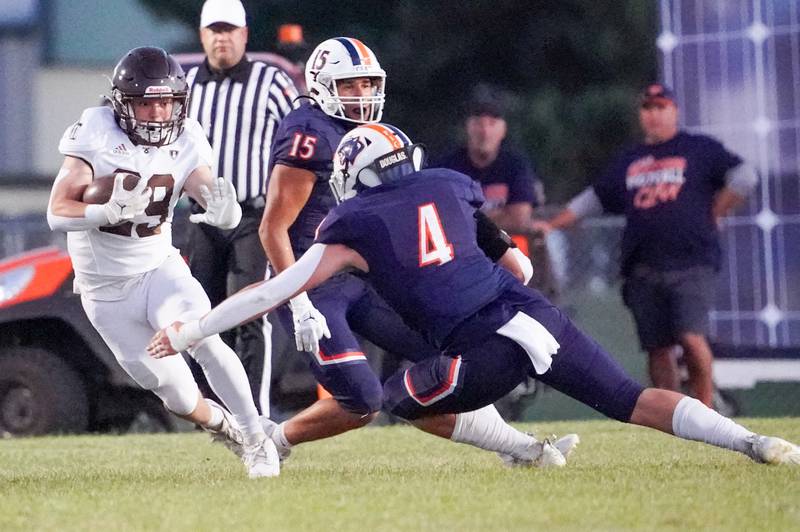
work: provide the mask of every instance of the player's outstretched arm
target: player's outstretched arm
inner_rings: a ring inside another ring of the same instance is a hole
[[[261,316],[301,292],[315,287],[340,271],[352,267],[367,271],[366,262],[358,253],[343,245],[314,244],[294,265],[270,280],[248,286],[225,300],[202,318],[185,324],[176,323],[158,332],[153,338],[148,346],[148,351],[153,357],[158,358],[174,354],[185,349],[202,338],[219,333]]]

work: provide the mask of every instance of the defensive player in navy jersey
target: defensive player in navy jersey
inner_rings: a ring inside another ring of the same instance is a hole
[[[483,255],[476,241],[474,212],[484,200],[478,185],[465,175],[443,169],[422,170],[422,150],[391,125],[360,126],[344,136],[337,151],[331,185],[338,200],[344,202],[326,217],[312,246],[297,263],[272,280],[252,286],[226,300],[201,319],[183,324],[178,322],[156,334],[148,348],[153,357],[169,356],[210,334],[215,334],[264,313],[303,290],[311,289],[343,269],[357,269],[409,324],[421,331],[441,352],[391,376],[384,386],[384,408],[427,432],[519,458],[524,456],[521,440],[509,435],[486,407],[530,375],[612,418],[743,453],[758,462],[800,465],[800,448],[784,439],[757,435],[692,398],[672,391],[643,387],[631,379],[609,354],[582,332],[560,310]],[[564,458],[553,446],[538,442],[528,447],[528,458],[563,466]]]
[[[649,354],[649,371],[653,385],[660,388],[679,390],[679,373],[674,354],[676,344],[682,347],[689,375],[689,388],[693,396],[711,407],[713,398],[712,353],[707,340],[709,315],[714,299],[714,289],[721,253],[717,227],[720,218],[742,203],[757,182],[757,175],[753,168],[714,139],[681,131],[678,126],[678,108],[673,92],[658,83],[647,87],[640,98],[639,119],[645,140],[617,156],[591,186],[575,198],[549,222],[539,223],[537,227],[545,232],[571,226],[582,218],[605,211],[626,216],[622,245],[621,272],[624,279],[623,300],[633,313],[641,346]]]
[[[306,78],[310,100],[288,114],[280,124],[272,147],[266,207],[259,233],[272,269],[278,273],[291,266],[314,242],[315,232],[335,202],[328,183],[332,168],[333,153],[344,135],[359,124],[374,123],[380,120],[383,111],[385,74],[373,52],[359,40],[351,38],[334,38],[323,42],[313,51],[307,63]],[[332,395],[334,399],[323,399],[276,427],[264,421],[283,450],[292,445],[335,435],[368,424],[382,407],[382,384],[370,367],[354,333],[358,334],[395,356],[415,360],[438,355],[438,350],[426,343],[420,334],[410,329],[361,277],[345,273],[306,293],[299,294],[276,311],[284,327],[295,334],[297,349],[311,354],[310,365],[317,379]],[[508,267],[517,268],[516,261],[506,261]]]

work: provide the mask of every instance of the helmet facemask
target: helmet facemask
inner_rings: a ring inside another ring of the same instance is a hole
[[[170,118],[164,122],[136,120],[133,104],[134,98],[148,96],[132,96],[123,94],[119,89],[113,88],[111,94],[111,102],[118,119],[118,125],[129,137],[135,144],[160,147],[174,142],[183,131],[186,110],[187,93],[171,95],[172,107]],[[151,96],[155,98],[165,98],[163,94]]]
[[[385,101],[385,86],[386,74],[372,51],[358,40],[350,38],[334,38],[323,42],[315,49],[306,65],[305,77],[309,95],[327,115],[346,121],[359,124],[376,123],[381,120]],[[341,81],[368,78],[372,84],[371,94],[364,96],[344,96],[339,93],[338,85]],[[355,118],[348,116],[346,110],[355,108],[359,110]]]
[[[384,88],[385,84],[385,77],[378,76],[354,76],[342,77],[337,79],[323,73],[319,73],[318,80],[327,87],[329,94],[324,100],[324,110],[327,114],[343,120],[361,124],[380,122],[384,108],[385,98]],[[372,84],[372,94],[368,96],[341,96],[338,91],[338,81],[350,79],[358,79],[363,77],[368,77]],[[356,118],[352,118],[346,114],[346,108],[357,108],[360,115]]]
[[[114,70],[110,100],[118,125],[135,144],[160,147],[174,142],[182,132],[187,109],[188,87],[183,69],[175,59],[160,48],[150,47],[139,47],[128,52],[118,63]],[[171,98],[172,106],[170,116],[165,121],[148,121],[136,119],[134,103],[136,98],[147,99]]]

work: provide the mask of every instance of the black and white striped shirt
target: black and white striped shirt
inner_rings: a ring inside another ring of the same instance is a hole
[[[294,100],[298,94],[293,82],[283,70],[260,61],[253,61],[243,58],[241,62],[222,73],[211,72],[207,61],[188,70],[187,78],[190,88],[188,115],[201,123],[214,152],[213,175],[231,180],[237,192],[239,203],[264,196],[270,152],[274,133],[281,119],[292,110]]]

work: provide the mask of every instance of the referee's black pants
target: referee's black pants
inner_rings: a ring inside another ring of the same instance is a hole
[[[239,227],[229,230],[223,230],[207,224],[188,224],[187,246],[189,265],[192,273],[204,288],[213,307],[219,304],[228,296],[246,286],[264,279],[266,267],[266,258],[259,238],[258,231],[263,212],[263,199],[258,197],[260,205],[254,207],[245,202],[241,203],[243,214]],[[271,367],[271,339],[265,336],[265,329],[270,327],[265,318],[254,320],[219,336],[234,350],[241,360],[247,375],[256,407],[261,414],[269,414],[269,394]],[[204,396],[220,402],[209,386],[199,365],[189,356],[190,366]],[[192,212],[203,212],[199,206],[193,205]]]

